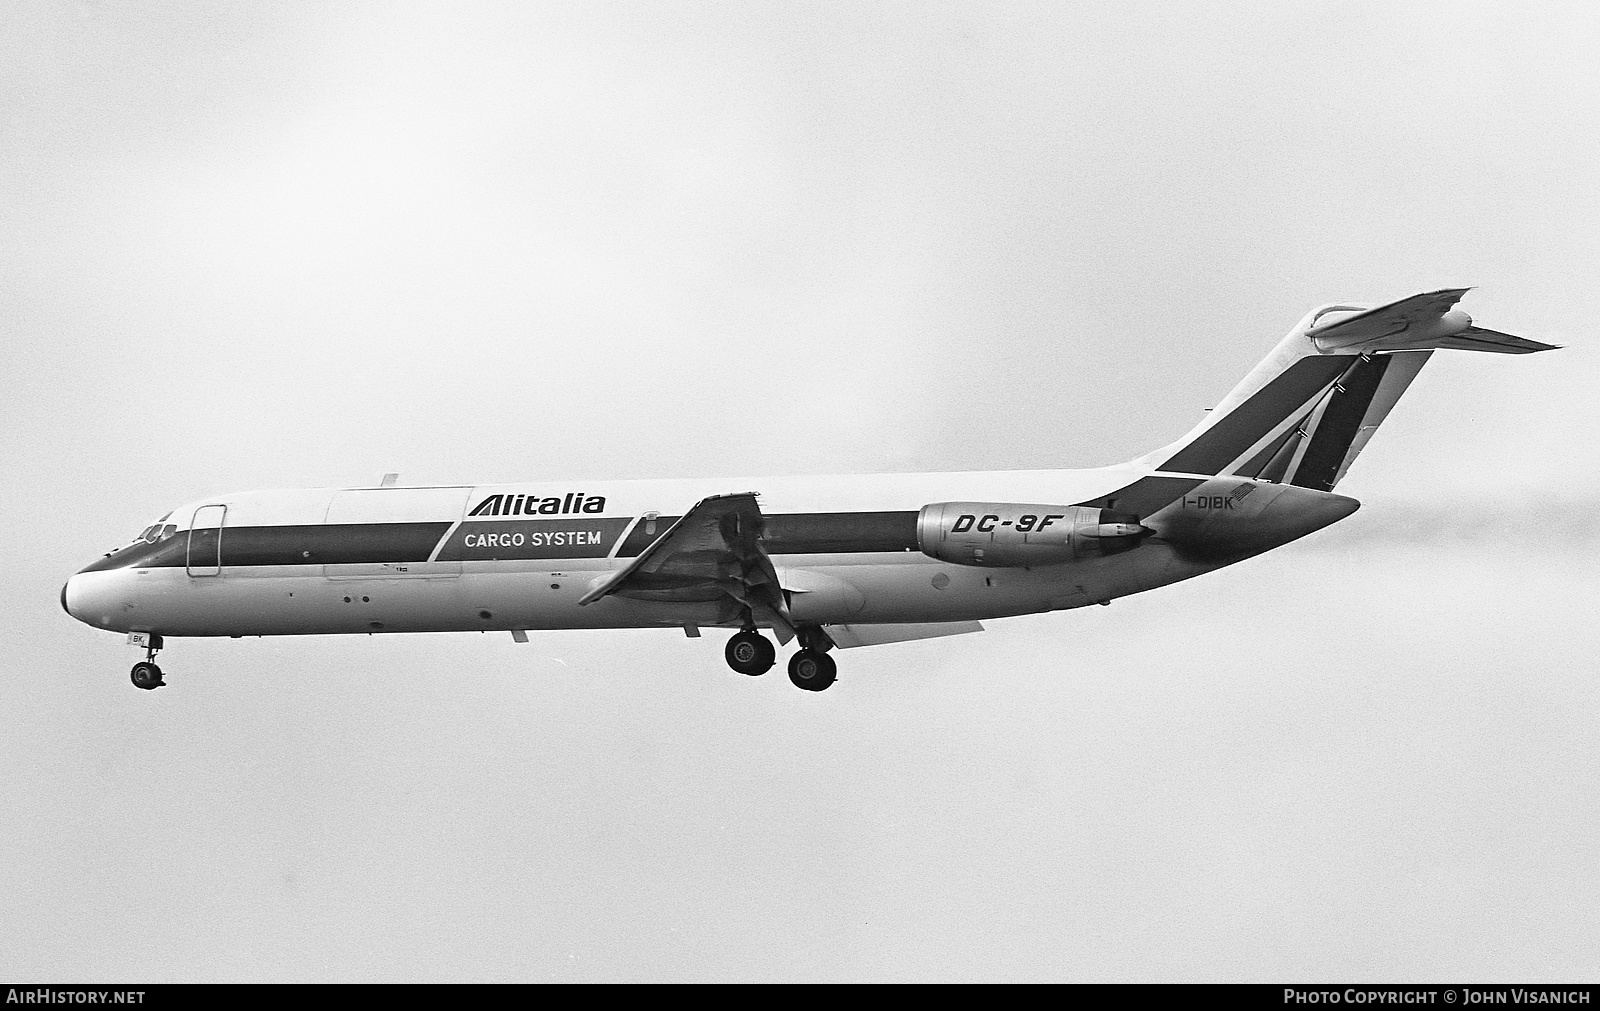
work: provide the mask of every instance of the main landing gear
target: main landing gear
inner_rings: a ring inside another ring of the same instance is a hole
[[[147,645],[147,659],[135,664],[130,671],[130,680],[135,687],[146,690],[153,690],[165,685],[160,667],[154,662],[157,654],[164,644],[160,635],[150,634]]]
[[[729,641],[725,650],[725,657],[729,666],[737,672],[752,676],[762,675],[774,665],[776,654],[773,644],[753,628],[747,628],[735,634]]]
[[[789,661],[788,672],[791,682],[805,691],[823,691],[837,680],[836,664],[826,651],[833,645],[819,628],[798,628],[801,648]],[[750,626],[731,637],[725,650],[725,657],[729,666],[739,673],[754,676],[763,674],[774,665],[776,652],[774,646],[754,628]]]
[[[837,674],[836,664],[832,658],[820,650],[809,648],[802,648],[790,659],[788,667],[789,678],[793,684],[802,689],[815,692],[825,690],[835,682]]]
[[[827,653],[834,645],[832,641],[818,626],[802,626],[796,629],[801,648],[790,660],[788,667],[789,678],[794,685],[804,690],[816,692],[829,688],[836,681],[837,671],[835,662]]]

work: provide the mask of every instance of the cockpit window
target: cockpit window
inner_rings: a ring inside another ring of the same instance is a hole
[[[165,522],[172,516],[170,512],[140,532],[128,543],[107,553],[103,557],[81,571],[90,572],[131,567],[139,568],[162,567],[175,563],[182,565],[187,541],[175,536],[180,532],[176,524]]]
[[[170,511],[138,534],[131,543],[145,542],[151,544],[155,544],[172,536],[176,531],[176,525],[163,523],[172,515]]]

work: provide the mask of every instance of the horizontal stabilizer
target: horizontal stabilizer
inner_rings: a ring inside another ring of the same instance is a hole
[[[1439,330],[1440,337],[1458,331],[1472,323],[1466,313],[1453,308],[1469,288],[1440,290],[1416,295],[1371,309],[1357,309],[1346,306],[1330,306],[1319,312],[1306,332],[1320,352],[1327,354],[1357,347],[1395,338],[1413,338]]]
[[[850,648],[948,636],[983,631],[983,627],[979,621],[961,621],[955,622],[908,624],[844,624],[827,626],[826,632],[838,648]]]
[[[1343,306],[1331,306],[1319,312],[1305,333],[1320,354],[1335,355],[1449,349],[1521,354],[1554,349],[1558,347],[1474,326],[1471,316],[1454,306],[1469,289],[1445,289],[1413,296],[1372,309],[1358,310]]]
[[[1471,326],[1454,336],[1438,341],[1438,346],[1442,348],[1512,354],[1524,354],[1557,349],[1561,346],[1543,343],[1488,329]]]

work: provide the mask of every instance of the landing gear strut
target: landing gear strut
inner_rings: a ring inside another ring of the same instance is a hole
[[[774,665],[776,654],[774,645],[753,628],[747,628],[735,634],[729,641],[725,650],[725,657],[729,666],[737,672],[752,676],[762,675]]]
[[[130,671],[130,680],[135,687],[146,690],[153,690],[165,685],[160,667],[154,662],[157,654],[164,644],[160,635],[150,634],[148,642],[146,660],[135,664]]]

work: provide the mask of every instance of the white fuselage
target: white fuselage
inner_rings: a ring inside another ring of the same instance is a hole
[[[609,482],[553,482],[514,485],[247,492],[189,503],[172,512],[157,543],[136,542],[72,577],[61,596],[68,613],[100,628],[178,636],[222,636],[731,625],[726,608],[712,602],[667,602],[608,596],[581,607],[579,600],[703,497],[754,490],[777,538],[767,545],[795,622],[815,625],[956,622],[1076,607],[1105,601],[1202,573],[1234,559],[1200,558],[1157,535],[1124,553],[1041,566],[1000,568],[940,562],[900,535],[890,544],[882,530],[911,530],[909,518],[929,503],[946,501],[1080,503],[1115,493],[1149,474],[1133,465],[1089,470]],[[1262,501],[1284,491],[1351,504],[1334,510],[1347,515],[1354,501],[1304,490],[1263,486]],[[1212,477],[1213,490],[1231,490],[1238,480]],[[1339,517],[1331,514],[1297,526],[1314,528]],[[1195,475],[1196,501],[1208,490]],[[800,532],[785,540],[785,524]]]

